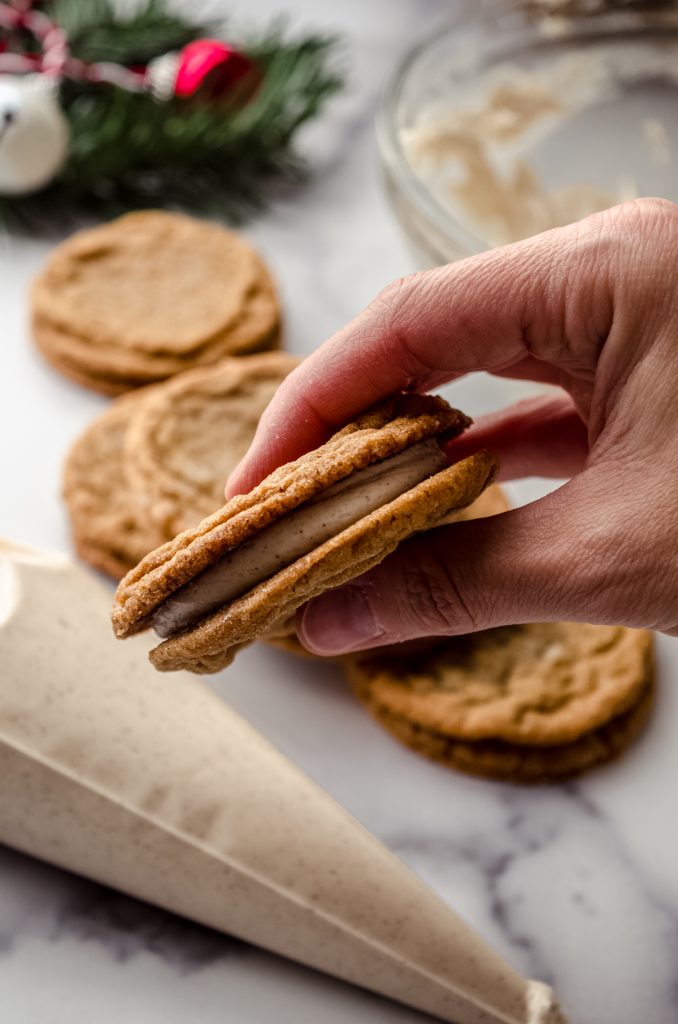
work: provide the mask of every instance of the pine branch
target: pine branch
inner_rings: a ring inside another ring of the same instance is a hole
[[[197,23],[189,22],[179,16],[165,11],[159,0],[150,0],[123,20],[108,0],[51,0],[47,13],[68,32],[72,55],[86,62],[110,61],[123,64],[144,64],[172,50],[179,49],[195,39],[208,36],[219,30],[219,25],[211,22]]]
[[[275,181],[299,180],[307,169],[293,146],[295,133],[343,83],[336,66],[337,40],[316,35],[297,41],[287,41],[280,23],[244,49],[256,62],[262,80],[254,96],[245,104],[215,105],[198,96],[191,100],[173,99],[162,104],[147,94],[129,92],[110,85],[65,81],[59,97],[73,133],[68,162],[59,177],[47,188],[33,195],[0,198],[0,224],[32,231],[59,230],[80,212],[109,216],[137,206],[170,206],[218,214],[233,223],[240,223],[265,205],[267,193]],[[100,20],[111,15],[108,0],[93,0],[96,17],[77,0],[51,0],[51,6],[74,28],[73,52],[93,54],[109,56],[114,40],[120,53],[154,55],[166,52],[166,43],[173,33],[183,31],[193,37],[205,35],[205,27],[187,26],[178,19],[164,14],[159,0],[152,0],[130,21],[110,23]],[[133,39],[132,23],[138,26],[139,36]],[[190,40],[185,34],[179,45]]]

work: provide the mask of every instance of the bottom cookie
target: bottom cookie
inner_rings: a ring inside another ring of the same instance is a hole
[[[472,505],[465,509],[455,512],[445,520],[443,525],[457,522],[490,517],[508,511],[511,507],[507,495],[500,485],[495,483],[486,489],[476,500]]]
[[[187,360],[185,366],[174,365],[170,371],[169,366],[159,365],[156,373],[148,369],[143,373],[136,373],[131,369],[125,369],[124,360],[118,369],[111,364],[99,364],[96,360],[88,359],[87,346],[80,348],[78,343],[53,326],[36,318],[33,323],[33,335],[36,346],[49,364],[60,373],[81,386],[112,397],[167,379],[201,364],[201,359]],[[280,348],[281,336],[278,326],[273,330],[264,335],[251,345],[243,355]],[[217,352],[212,360],[203,360],[207,364],[215,364],[225,357]]]
[[[268,635],[261,638],[264,642],[285,652],[305,659],[312,660],[332,661],[334,659],[317,655],[306,649],[298,638],[295,632],[284,635]]]
[[[372,715],[399,740],[413,750],[458,771],[483,778],[522,784],[547,784],[562,781],[613,760],[624,752],[639,735],[648,721],[653,706],[655,687],[651,678],[636,705],[599,728],[569,743],[547,747],[525,746],[494,740],[470,741],[458,740],[421,727],[374,704],[367,706]]]
[[[135,379],[111,378],[90,373],[60,357],[49,347],[41,343],[40,335],[35,333],[35,344],[48,364],[69,380],[78,385],[109,397],[115,397],[140,387],[147,383]]]

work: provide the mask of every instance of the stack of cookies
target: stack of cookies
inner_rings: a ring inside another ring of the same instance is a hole
[[[134,391],[117,399],[87,429],[74,444],[65,462],[64,493],[71,520],[75,545],[80,557],[117,580],[149,552],[180,531],[192,526],[222,504],[225,479],[248,448],[259,418],[279,384],[297,363],[295,358],[282,352],[223,359],[217,365],[189,371],[163,383]]]
[[[260,257],[242,237],[215,224],[182,215],[160,211],[134,212],[104,225],[76,234],[56,248],[32,290],[33,334],[38,347],[51,364],[74,381],[105,394],[116,395],[192,368],[217,362],[225,356],[261,351],[278,346],[281,314],[271,278]]]
[[[347,660],[345,667],[356,694],[380,723],[410,748],[469,774],[524,783],[547,783],[571,776],[618,756],[640,732],[651,711],[653,692],[652,636],[648,631],[577,623],[540,623],[499,628],[470,635],[432,641],[427,651],[369,652]]]

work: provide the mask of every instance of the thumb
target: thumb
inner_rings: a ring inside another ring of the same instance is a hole
[[[574,620],[623,624],[628,612],[628,586],[634,583],[623,570],[624,557],[619,538],[625,534],[607,500],[603,500],[594,474],[584,471],[574,480],[536,503],[494,517],[441,527],[404,544],[395,553],[370,572],[309,602],[301,611],[298,626],[299,639],[313,653],[328,656],[392,644],[426,636],[454,635],[502,625],[536,621]]]

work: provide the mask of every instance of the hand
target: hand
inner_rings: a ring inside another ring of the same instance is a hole
[[[530,400],[483,419],[447,448],[452,460],[485,446],[500,454],[504,480],[534,474],[570,478],[566,484],[537,502],[492,518],[451,525],[413,539],[369,573],[308,603],[299,615],[298,634],[310,651],[330,655],[432,635],[452,635],[505,624],[545,620],[573,620],[647,627],[678,635],[678,205],[653,199],[630,202],[572,225],[444,267],[408,277],[387,288],[360,316],[321,347],[286,379],[263,417],[250,451],[229,481],[229,494],[248,490],[275,467],[316,446],[366,406],[405,387],[425,391],[475,370],[560,385],[560,392]]]

